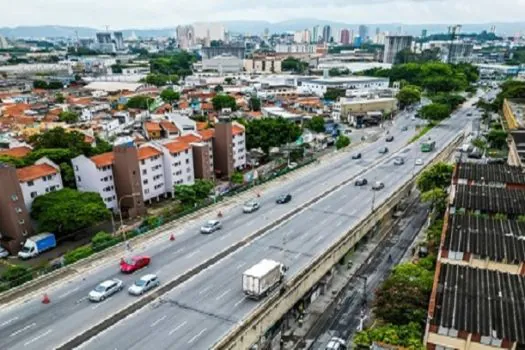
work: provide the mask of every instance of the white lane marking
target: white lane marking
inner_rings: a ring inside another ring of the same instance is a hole
[[[0,323],[0,327],[6,326],[7,325],[13,322],[14,321],[16,321],[19,317],[17,316],[13,318],[6,321],[1,324]]]
[[[88,299],[88,296],[84,297],[76,301],[75,304],[81,303],[82,302]]]
[[[169,335],[171,335],[175,332],[182,327],[187,324],[187,321],[185,321],[179,324],[179,325],[169,332]]]
[[[215,298],[217,301],[224,297],[227,294],[232,290],[230,289],[229,289],[225,291]]]
[[[336,226],[337,227],[341,226],[343,223],[343,221],[341,221],[337,223]]]
[[[246,263],[244,262],[241,263],[236,266],[236,269],[238,270],[243,267]]]
[[[165,319],[166,319],[167,316],[165,315],[155,321],[150,325],[150,327],[154,327]]]
[[[246,225],[247,227],[248,225],[248,227],[252,225],[254,221],[252,220],[250,220]]]
[[[188,342],[188,344],[191,344],[204,333],[207,329],[208,328],[205,328],[201,330],[198,334],[191,338]]]
[[[294,259],[298,259],[301,255],[303,253],[299,252],[294,258]]]
[[[183,248],[179,248],[179,249],[172,253],[172,255],[176,255],[183,251],[185,249]]]
[[[187,254],[186,258],[190,258],[197,254],[200,250],[198,249],[196,250],[195,250],[188,255]]]
[[[64,298],[69,295],[79,290],[80,288],[81,287],[76,287],[78,288],[75,288],[71,290],[64,293],[58,297],[59,299]]]
[[[37,323],[33,323],[28,325],[10,334],[10,338],[11,337],[15,336],[29,329],[30,328],[34,327],[36,324]]]
[[[156,271],[155,272],[154,274],[158,275],[162,270],[163,269],[160,269]]]
[[[52,329],[49,329],[49,330],[39,335],[25,343],[24,342],[24,346],[27,346],[47,335],[52,332]]]
[[[241,303],[244,301],[245,301],[246,297],[244,297],[238,301],[234,304],[234,307],[236,307]]]
[[[230,236],[231,236],[231,232],[222,236],[221,237],[220,239],[221,241],[225,239]]]
[[[322,225],[326,224],[327,223],[329,219],[327,218],[323,220],[319,223]]]
[[[324,235],[320,235],[315,241],[315,243],[319,242],[320,241],[324,238]]]
[[[203,289],[199,292],[199,295],[201,295],[205,293],[212,288],[213,285],[212,285],[210,286],[209,286]]]
[[[101,302],[99,302],[91,308],[94,310],[96,309],[108,301],[110,299],[107,299]]]

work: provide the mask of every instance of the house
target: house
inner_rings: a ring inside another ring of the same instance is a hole
[[[145,134],[147,139],[152,140],[160,139],[162,135],[161,136],[162,129],[158,122],[147,121],[149,122],[144,122],[144,126],[143,126]]]
[[[63,185],[59,166],[54,163],[45,157],[40,159],[33,165],[23,168],[17,169],[17,174],[27,210],[30,211],[33,202],[36,197],[44,194],[62,189]]]

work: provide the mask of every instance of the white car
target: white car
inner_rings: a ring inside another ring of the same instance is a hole
[[[251,213],[258,210],[260,208],[260,204],[256,201],[255,200],[251,200],[243,204],[243,212],[246,213]]]
[[[209,234],[221,229],[222,225],[221,225],[220,221],[216,220],[210,220],[204,224],[200,229],[201,233]]]
[[[158,278],[155,274],[148,274],[144,276],[143,276],[138,280],[128,289],[128,293],[132,295],[141,295],[150,290],[156,287],[160,284],[160,282]]]
[[[9,252],[7,250],[0,246],[0,258],[7,258],[9,256]]]
[[[417,158],[415,162],[416,167],[417,166],[419,166],[423,165],[423,160],[421,158]]]
[[[111,279],[105,281],[101,283],[94,289],[89,293],[89,300],[96,302],[102,301],[114,294],[122,290],[124,285],[122,281],[118,279]]]
[[[394,165],[403,165],[404,163],[404,159],[400,157],[396,157],[394,160]]]

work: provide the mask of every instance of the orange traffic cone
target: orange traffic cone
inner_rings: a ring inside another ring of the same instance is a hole
[[[169,239],[171,240],[169,241],[175,241],[175,237],[174,234],[171,234]]]
[[[50,303],[50,299],[48,295],[47,294],[46,292],[43,296],[42,303],[44,304],[48,304]]]

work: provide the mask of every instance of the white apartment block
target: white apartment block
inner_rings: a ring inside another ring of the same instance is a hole
[[[166,186],[163,153],[161,148],[150,143],[140,147],[138,150],[138,154],[139,166],[142,184],[143,198],[144,201],[150,201],[153,199],[159,199],[162,195],[166,196]]]
[[[233,150],[234,168],[238,169],[246,167],[246,148],[245,131],[243,127],[235,123],[232,127],[232,135],[233,141],[232,139],[233,146],[232,148]]]
[[[163,145],[163,151],[164,171],[166,183],[166,192],[170,193],[174,196],[174,186],[184,184],[189,185],[193,184],[195,179],[192,148],[190,144],[183,142],[173,141]]]
[[[34,165],[22,168],[17,170],[17,174],[20,184],[27,210],[30,211],[34,200],[37,197],[44,194],[62,189],[63,185],[59,166],[54,163],[45,157],[38,160]]]
[[[114,156],[112,151],[89,158],[82,155],[72,159],[73,170],[74,170],[77,189],[84,192],[98,192],[108,209],[119,211],[118,210],[118,201],[115,186],[115,181],[113,175],[113,165]]]

